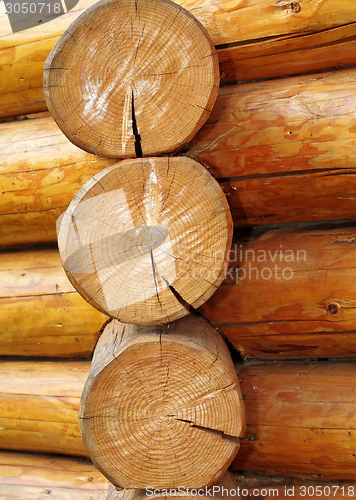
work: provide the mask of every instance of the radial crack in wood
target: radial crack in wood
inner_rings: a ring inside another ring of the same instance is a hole
[[[73,22],[59,40],[47,59],[44,70],[44,93],[49,110],[64,134],[78,147],[102,157],[113,158],[140,157],[178,150],[190,140],[207,120],[216,99],[219,83],[219,71],[217,54],[206,30],[189,12],[169,0],[101,0],[89,8]]]
[[[235,370],[227,347],[219,334],[201,318],[187,316],[167,326],[145,326],[125,325],[115,320],[108,324],[99,340],[94,356],[89,377],[84,389],[79,410],[79,423],[84,443],[92,460],[100,471],[116,486],[124,488],[174,488],[179,486],[198,488],[213,484],[224,473],[238,451],[240,437],[244,432],[244,409]]]
[[[88,181],[75,197],[57,226],[59,248],[64,268],[72,284],[87,301],[101,311],[125,323],[156,324],[169,322],[188,314],[204,303],[215,291],[225,276],[232,235],[232,221],[225,195],[213,177],[199,163],[184,157],[170,158],[151,158],[126,160],[104,170]]]

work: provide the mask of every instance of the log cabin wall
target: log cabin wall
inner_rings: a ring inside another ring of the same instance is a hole
[[[339,0],[336,8],[327,1],[279,2],[248,1],[231,6],[224,2],[176,2],[191,11],[206,27],[218,51],[222,85],[211,118],[191,142],[184,154],[204,164],[221,184],[227,194],[237,230],[228,275],[215,294],[200,310],[233,344],[246,361],[239,370],[247,412],[247,433],[233,465],[237,470],[265,472],[334,482],[325,484],[351,488],[356,477],[354,408],[355,404],[354,250],[356,238],[354,175],[356,134],[355,95],[356,64],[355,35],[356,11],[351,1]],[[89,371],[89,357],[108,318],[82,300],[64,276],[56,246],[55,222],[80,187],[93,175],[116,161],[98,158],[75,147],[63,135],[46,111],[42,87],[42,73],[45,59],[63,31],[92,2],[83,0],[72,10],[49,24],[46,36],[33,31],[12,34],[5,16],[0,17],[0,180],[0,254],[1,387],[0,447],[4,450],[0,457],[0,498],[39,498],[51,491],[54,497],[78,499],[105,499],[108,483],[89,463],[74,458],[35,456],[33,452],[86,456],[77,421],[80,394]],[[281,281],[275,274],[265,280],[261,275],[264,269],[274,270],[276,253],[282,251],[282,264],[292,277]],[[317,483],[282,478],[279,497],[288,498],[284,485],[294,486],[295,498],[303,486]],[[238,482],[247,489],[269,487],[270,481],[253,475]],[[19,115],[43,112],[41,117],[33,115],[19,121]],[[251,267],[256,269],[248,280],[242,277]],[[288,251],[301,258],[288,261]],[[38,480],[39,471],[48,470],[48,475]]]

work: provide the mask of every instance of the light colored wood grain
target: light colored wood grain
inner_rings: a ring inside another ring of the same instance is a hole
[[[1,325],[0,346],[0,355],[5,355],[69,357],[82,356],[90,356],[98,338],[101,327],[107,321],[108,317],[99,312],[86,303],[79,295],[72,286],[65,275],[57,248],[49,249],[3,252],[0,259],[0,321]]]
[[[56,490],[57,488],[66,489],[73,492],[76,490],[84,492],[107,492],[109,486],[107,481],[102,475],[87,458],[55,455],[41,454],[6,451],[0,451],[0,486],[2,494],[7,486],[9,492],[13,487],[22,488],[20,487],[38,488],[42,490],[46,490],[48,496],[50,490]]]
[[[88,152],[107,158],[124,158],[150,156],[179,150],[190,140],[206,121],[216,100],[219,83],[218,61],[215,49],[204,27],[186,10],[169,0],[102,0],[86,10],[65,32],[47,58],[44,69],[44,95],[51,114],[61,130],[74,144]]]
[[[356,18],[352,2],[348,0],[339,1],[336,9],[327,1],[304,0],[298,4],[302,10],[292,13],[290,6],[291,2],[271,2],[247,0],[233,3],[223,0],[214,3],[191,0],[180,0],[176,2],[189,11],[205,26],[215,45],[234,44],[219,50],[220,68],[222,81],[232,81],[276,77],[312,71],[319,71],[349,64],[354,65],[356,61],[354,46],[354,25]],[[42,76],[45,59],[65,29],[88,7],[93,4],[93,0],[81,0],[74,10],[40,27],[33,28],[19,33],[11,34],[10,24],[5,15],[0,16],[0,64],[2,69],[0,83],[1,90],[0,109],[0,116],[10,116],[16,114],[46,110],[42,89]]]
[[[355,23],[347,24],[329,28],[323,31],[314,31],[306,33],[293,33],[262,39],[257,38],[243,42],[228,45],[217,50],[220,65],[221,81],[223,83],[283,77],[320,71],[338,69],[356,64],[356,48]],[[291,5],[286,2],[286,9]]]
[[[75,196],[58,225],[58,243],[63,266],[70,281],[80,294],[92,305],[104,313],[125,323],[146,324],[157,324],[172,321],[189,313],[190,307],[197,308],[213,294],[225,276],[227,264],[227,253],[231,245],[232,233],[232,222],[227,200],[218,183],[200,164],[185,157],[153,157],[125,160],[105,169],[88,181]]]
[[[355,158],[356,130],[353,119],[355,107],[355,69],[336,72],[220,88],[220,93],[210,119],[191,143],[187,154],[211,167],[212,174],[218,178],[225,179],[222,183],[234,215],[236,226],[323,220],[353,219],[356,211],[353,181]],[[82,151],[68,141],[51,119],[47,118],[0,124],[0,142],[3,153],[0,157],[0,184],[6,188],[0,195],[0,244],[8,245],[56,240],[55,219],[64,211],[77,191],[92,175],[113,164],[114,160],[103,160]]]
[[[218,101],[208,122],[190,144],[188,155],[209,166],[214,176],[224,179],[222,186],[226,191],[236,226],[260,225],[289,222],[302,222],[316,220],[329,220],[353,218],[355,212],[353,206],[354,198],[353,183],[356,137],[354,114],[356,107],[353,96],[353,77],[356,73],[352,70],[252,83],[239,86],[227,86],[221,89]]]
[[[115,320],[108,324],[100,338],[95,351],[88,380],[85,385],[79,409],[79,422],[84,443],[94,464],[114,485],[124,488],[175,488],[181,486],[189,488],[200,488],[212,484],[222,476],[238,451],[239,436],[244,434],[244,409],[233,363],[227,348],[219,334],[202,319],[189,315],[167,326],[141,327],[133,325],[124,325]]]
[[[354,481],[356,471],[355,448],[355,422],[353,418],[356,409],[355,396],[355,363],[301,363],[274,363],[248,366],[238,371],[242,392],[245,396],[247,431],[245,438],[241,440],[241,449],[233,464],[237,470],[251,470],[295,476],[313,478],[317,475],[320,480],[337,480]]]
[[[351,226],[344,227],[337,223],[324,227],[301,225],[262,232],[258,231],[234,241],[230,255],[230,269],[225,280],[211,299],[200,308],[201,312],[215,322],[221,330],[244,356],[275,359],[354,357],[356,353],[355,328],[355,302],[356,298],[354,256],[354,244],[356,240],[356,228]]]
[[[66,361],[57,362],[53,361],[13,361],[2,360],[0,368],[0,445],[2,449],[67,454],[85,456],[86,451],[81,439],[78,423],[78,413],[79,401],[83,387],[89,371],[89,362],[85,361],[80,362]]]

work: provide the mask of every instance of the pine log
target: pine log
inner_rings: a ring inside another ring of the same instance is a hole
[[[260,82],[222,88],[217,103],[207,123],[189,145],[189,156],[208,166],[214,176],[218,178],[227,194],[236,226],[249,226],[318,220],[350,219],[355,217],[356,206],[352,179],[355,172],[355,148],[356,142],[354,81],[356,70],[351,70]]]
[[[113,160],[100,159],[81,150],[69,142],[50,117],[0,124],[1,149],[0,168],[1,201],[0,206],[0,246],[56,241],[56,220],[65,211],[76,192],[96,173],[113,164]]]
[[[85,458],[62,457],[57,455],[36,454],[0,451],[0,500],[20,499],[25,500],[45,500],[49,498],[53,500],[106,500],[108,488],[108,482],[97,470],[89,460]]]
[[[151,157],[125,160],[105,169],[88,181],[76,195],[58,224],[58,244],[64,268],[69,279],[78,292],[92,305],[104,313],[125,323],[146,324],[167,323],[188,314],[191,307],[197,308],[213,294],[225,276],[227,267],[227,253],[230,249],[232,237],[232,222],[227,200],[219,185],[203,166],[185,157]]]
[[[271,363],[259,364],[243,367],[238,373],[246,407],[247,433],[241,441],[241,449],[232,466],[238,470],[246,470],[320,479],[354,481],[356,476],[356,424],[354,416],[356,411],[355,363],[308,363],[304,361],[292,363]]]
[[[235,240],[230,253],[230,267],[225,280],[210,300],[200,308],[200,312],[214,322],[221,332],[225,334],[244,357],[275,358],[310,358],[355,357],[356,353],[355,317],[356,289],[355,256],[356,228],[335,223],[328,226],[306,225],[276,229],[265,232],[257,229],[243,238]]]
[[[83,441],[94,464],[115,486],[122,488],[176,488],[183,485],[188,488],[201,488],[212,484],[224,474],[239,449],[239,438],[244,432],[244,409],[233,363],[227,348],[220,335],[202,319],[190,315],[167,326],[143,327],[122,324],[115,319],[107,325],[97,344],[88,380],[85,385],[79,409],[79,422]]]
[[[259,225],[274,223],[348,219],[355,218],[356,204],[351,180],[354,173],[356,134],[354,122],[356,69],[221,88],[219,97],[209,120],[191,143],[188,155],[210,167],[213,175],[219,179],[228,196],[236,226]],[[1,150],[0,162],[1,168],[0,181],[2,187],[0,222],[0,245],[9,245],[56,240],[55,220],[64,211],[79,188],[98,171],[113,164],[113,160],[103,160],[79,150],[66,139],[50,118],[0,124]]]
[[[350,362],[329,362],[309,363],[305,362],[267,363],[243,368],[238,374],[246,405],[247,419],[247,436],[241,440],[241,448],[232,466],[238,470],[253,470],[299,477],[317,478],[321,481],[354,481],[356,476],[355,451],[355,364]],[[86,451],[81,441],[77,420],[79,397],[90,368],[88,362],[50,361],[26,362],[2,361],[0,367],[0,444],[2,449],[11,449],[84,455]],[[226,414],[220,413],[218,419]],[[217,455],[216,462],[221,459]]]
[[[100,329],[108,317],[99,312],[86,303],[75,290],[66,277],[56,248],[48,249],[42,249],[12,252],[3,252],[0,257],[0,322],[1,326],[0,345],[0,355],[43,356],[67,356],[71,357],[80,356],[90,356],[99,336]]]
[[[356,294],[354,270],[354,253],[353,244],[356,240],[356,226],[334,224],[324,225],[301,225],[265,231],[261,227],[234,240],[230,253],[230,266],[225,279],[211,298],[198,311],[214,322],[219,331],[226,335],[243,356],[273,359],[354,357],[356,353],[355,318],[354,307]],[[1,255],[0,280],[0,321],[2,325],[0,347],[0,355],[83,356],[90,355],[106,317],[84,302],[66,279],[58,251],[53,248],[23,252],[6,252]]]
[[[238,486],[232,473],[226,472],[223,476],[210,487],[190,490],[183,485],[181,485],[180,489],[172,489],[168,488],[160,490],[152,488],[148,488],[144,490],[135,489],[127,490],[117,490],[111,483],[109,486],[108,492],[106,500],[146,500],[149,498],[162,500],[168,498],[178,498],[184,500],[194,500],[198,497],[207,500],[213,496],[217,500],[221,500],[225,499],[230,500],[242,498],[238,491]]]
[[[280,476],[257,473],[239,473],[236,477],[239,490],[244,500],[252,500],[257,498],[258,500],[277,498],[284,500],[292,498],[298,500],[304,500],[307,498],[311,500],[326,499],[346,500],[344,498],[353,498],[356,493],[356,482],[350,482],[340,481],[326,482],[318,479],[310,480]]]
[[[209,1],[197,3],[193,0],[179,0],[177,3],[188,10],[205,26],[215,45],[222,45],[222,51],[218,51],[221,67],[222,82],[277,77],[356,64],[354,26],[356,17],[352,2],[345,0],[338,1],[337,9],[332,7],[328,1],[305,0],[301,2],[279,2],[267,3],[260,0],[256,2],[251,0],[231,6],[228,2],[221,0],[212,5]],[[86,8],[93,4],[93,0],[80,0],[77,6],[71,11],[45,25],[11,35],[10,24],[4,12],[4,4],[0,4],[1,9],[0,24],[0,65],[1,69],[0,86],[0,117],[46,110],[42,86],[42,74],[45,60],[62,33]]]
[[[78,410],[81,393],[89,371],[90,362],[84,361],[10,361],[2,359],[0,366],[0,445],[1,449],[67,454],[83,456],[87,455],[86,450],[82,442],[78,424]]]
[[[44,95],[51,114],[61,130],[74,144],[88,152],[107,158],[124,158],[150,156],[180,150],[196,133],[206,121],[215,102],[219,85],[219,72],[216,51],[206,30],[187,10],[168,0],[102,0],[86,10],[85,14],[72,23],[54,47],[46,61],[44,69]]]

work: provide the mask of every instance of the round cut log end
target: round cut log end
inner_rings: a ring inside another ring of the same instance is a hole
[[[226,347],[218,333],[203,320],[190,316],[174,323],[173,334],[169,327],[138,327],[113,321],[107,326],[98,343],[90,375],[83,392],[79,413],[80,426],[84,443],[92,460],[100,471],[115,485],[124,488],[174,488],[182,485],[188,488],[199,488],[212,484],[222,476],[238,451],[239,445],[238,439],[244,430],[244,414],[242,400],[235,371]]]
[[[76,145],[84,150],[102,157],[115,158],[142,157],[178,150],[190,140],[207,120],[216,99],[219,83],[219,71],[216,51],[204,27],[186,10],[169,0],[102,0],[89,8],[70,25],[47,58],[44,71],[44,92],[48,108],[63,133]]]
[[[72,284],[87,301],[102,312],[125,323],[146,324],[157,324],[169,322],[188,314],[190,307],[196,308],[203,304],[215,291],[226,275],[228,251],[231,247],[232,231],[232,221],[226,197],[213,177],[199,163],[184,157],[171,158],[155,158],[126,160],[109,167],[89,180],[73,199],[58,226],[58,240],[63,266]]]

